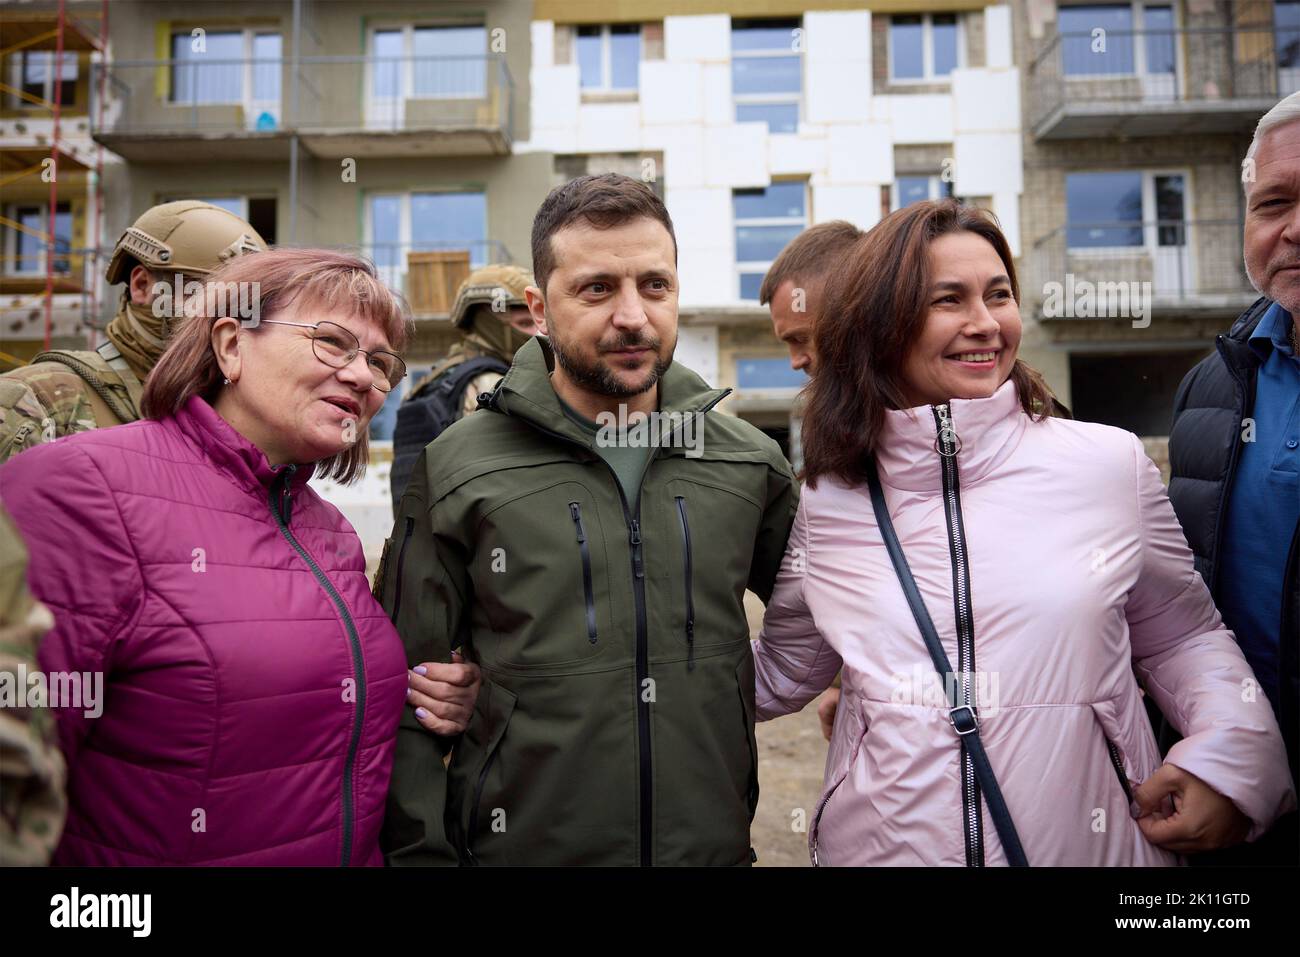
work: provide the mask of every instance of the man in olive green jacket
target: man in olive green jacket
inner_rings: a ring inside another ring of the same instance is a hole
[[[535,286],[528,289],[529,305],[546,334],[525,345],[497,389],[479,399],[485,409],[454,424],[424,451],[405,493],[375,587],[403,637],[411,666],[448,661],[457,647],[482,666],[483,685],[467,730],[454,744],[423,729],[427,710],[408,710],[399,733],[384,838],[391,864],[743,865],[753,860],[748,833],[758,797],[753,670],[743,596],[747,587],[768,600],[797,506],[797,484],[777,444],[745,421],[711,410],[726,395],[671,359],[677,336],[676,244],[667,210],[646,184],[614,174],[571,181],[548,195],[533,226]]]

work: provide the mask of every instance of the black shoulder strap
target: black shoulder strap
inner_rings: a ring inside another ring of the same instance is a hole
[[[503,374],[510,368],[507,364],[492,356],[479,356],[465,361],[444,373],[442,380],[435,386],[435,390],[441,390],[453,397],[460,395],[472,379],[483,373],[491,372]]]
[[[1009,863],[1013,866],[1029,866],[1019,838],[981,740],[977,717],[969,705],[957,705],[955,682],[946,679],[954,672],[906,560],[892,523],[874,461],[868,471],[868,482],[875,516],[892,563],[917,625],[921,632],[935,668],[941,677],[952,707],[949,712],[949,718],[971,758],[981,788]]]

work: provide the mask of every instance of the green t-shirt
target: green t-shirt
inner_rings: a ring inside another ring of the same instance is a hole
[[[612,468],[623,490],[629,509],[635,510],[642,475],[655,449],[653,441],[642,444],[629,444],[626,440],[626,432],[619,431],[615,442],[601,441],[602,431],[608,436],[609,430],[603,430],[599,424],[582,416],[556,395],[566,415],[592,436],[592,449]],[[652,434],[654,430],[644,430],[648,434]]]

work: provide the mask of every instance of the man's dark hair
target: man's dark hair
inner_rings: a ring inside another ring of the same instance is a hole
[[[802,232],[784,247],[764,277],[759,293],[760,305],[766,305],[771,302],[780,286],[787,281],[793,281],[797,286],[814,287],[821,286],[829,275],[838,268],[850,249],[865,234],[854,225],[844,220],[835,220],[814,226]]]
[[[676,264],[677,247],[673,225],[665,205],[647,184],[622,174],[608,173],[578,177],[553,189],[540,206],[533,223],[531,243],[534,276],[537,286],[545,296],[549,275],[556,266],[550,236],[581,219],[596,229],[606,229],[618,226],[640,217],[646,217],[661,223],[672,237]]]

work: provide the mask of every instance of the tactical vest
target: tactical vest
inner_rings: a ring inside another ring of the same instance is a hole
[[[123,425],[143,418],[140,409],[143,386],[117,348],[110,340],[93,351],[58,350],[40,353],[31,360],[31,364],[42,362],[54,362],[66,366],[81,378],[104,402]],[[126,396],[111,387],[114,376],[126,390]],[[104,378],[107,372],[109,381]]]
[[[393,462],[390,481],[394,510],[400,501],[421,451],[462,415],[462,398],[467,387],[476,376],[489,372],[504,374],[509,370],[508,364],[493,356],[477,356],[449,365],[440,371],[436,370],[403,401],[398,410],[393,442]]]

